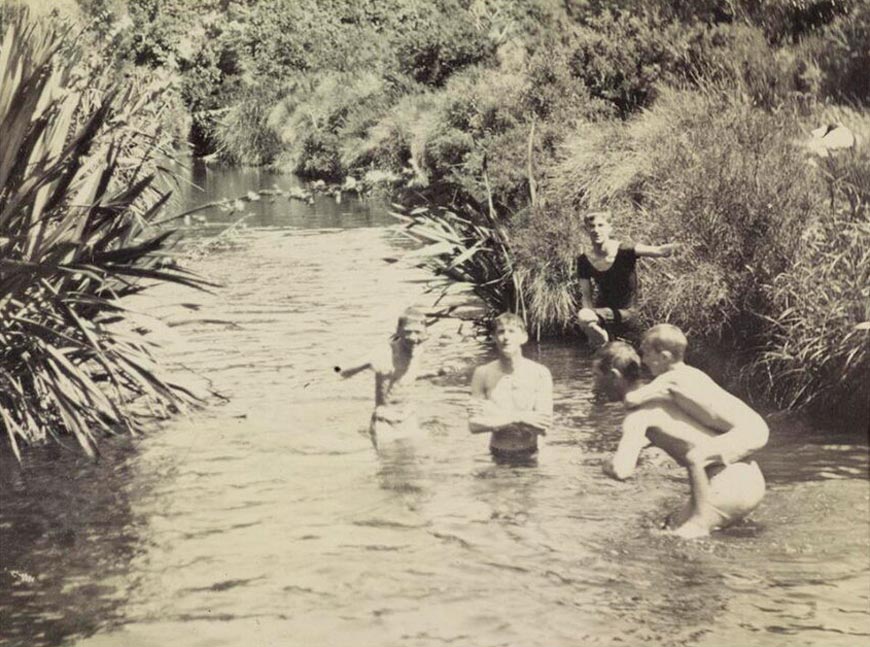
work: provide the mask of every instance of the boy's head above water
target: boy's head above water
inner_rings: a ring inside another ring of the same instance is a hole
[[[677,327],[671,324],[663,323],[651,327],[643,336],[640,347],[643,362],[654,376],[660,375],[671,368],[675,364],[683,361],[687,344],[687,339],[684,333]]]
[[[406,344],[415,346],[425,341],[428,335],[426,325],[425,314],[420,310],[413,308],[408,308],[398,319],[396,333],[396,338],[401,340]]]
[[[595,392],[613,401],[621,400],[630,387],[640,380],[641,359],[637,352],[630,344],[620,341],[615,341],[606,344],[596,352],[593,365],[594,387]]]
[[[513,355],[521,352],[521,348],[528,340],[528,335],[524,320],[518,315],[511,312],[504,312],[493,320],[491,330],[493,338],[498,349],[502,354]]]

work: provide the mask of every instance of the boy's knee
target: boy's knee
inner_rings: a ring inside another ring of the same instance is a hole
[[[699,466],[703,467],[708,458],[708,453],[704,451],[699,447],[695,447],[687,452],[685,456],[685,460],[688,466]]]
[[[598,316],[594,310],[587,308],[582,308],[578,313],[577,317],[580,324],[583,325],[588,325],[594,323],[598,323]]]

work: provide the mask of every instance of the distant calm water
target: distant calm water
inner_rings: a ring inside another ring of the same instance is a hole
[[[428,303],[421,271],[382,261],[407,247],[389,227],[394,222],[381,205],[321,198],[311,205],[281,199],[254,203],[246,226],[215,251],[190,262],[197,272],[225,286],[212,296],[165,288],[143,307],[177,322],[199,318],[214,320],[156,332],[168,344],[166,357],[200,389],[206,383],[229,399],[155,429],[144,437],[107,442],[99,464],[54,446],[28,454],[23,470],[5,461],[0,482],[0,645],[161,646],[405,646],[748,645],[866,645],[870,634],[870,492],[866,435],[836,436],[796,420],[774,419],[771,444],[758,459],[769,481],[768,497],[748,522],[708,540],[683,543],[657,531],[660,521],[688,492],[682,471],[660,457],[646,459],[634,480],[619,484],[601,475],[600,463],[616,446],[621,409],[591,401],[589,353],[566,343],[530,344],[526,353],[550,367],[555,381],[557,426],[545,440],[536,467],[493,465],[485,437],[467,433],[464,411],[469,371],[492,353],[453,321],[437,323],[427,349],[430,366],[458,362],[465,370],[420,385],[426,442],[413,453],[377,458],[365,433],[374,384],[368,375],[340,383],[330,368],[385,342],[403,306]],[[279,184],[287,189],[293,180],[250,171],[199,171],[193,176],[206,195],[183,194],[189,204]],[[187,224],[189,240],[212,235],[237,216],[208,212],[206,221]],[[199,311],[164,305],[180,301],[200,303]]]

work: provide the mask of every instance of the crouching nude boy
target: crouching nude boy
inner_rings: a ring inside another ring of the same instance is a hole
[[[660,398],[647,401],[627,414],[622,425],[622,435],[616,452],[611,461],[604,465],[605,473],[618,480],[627,479],[633,474],[641,451],[650,444],[659,447],[687,470],[691,489],[691,497],[684,507],[669,518],[668,524],[675,534],[687,538],[705,536],[713,529],[725,527],[741,519],[757,507],[765,493],[765,480],[756,462],[742,459],[727,465],[719,464],[706,465],[704,460],[697,460],[695,456],[709,456],[711,452],[706,449],[721,431],[704,424],[672,401]],[[597,352],[594,367],[595,389],[612,401],[623,400],[642,386],[640,377],[641,361],[633,347],[623,342],[610,342]],[[726,399],[718,400],[714,398],[703,404],[710,409],[710,418],[729,419],[728,407],[734,404]]]

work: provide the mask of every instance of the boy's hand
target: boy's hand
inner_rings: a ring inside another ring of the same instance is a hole
[[[519,415],[519,422],[523,423],[532,427],[541,435],[546,435],[546,431],[552,425],[552,415],[543,412],[533,411],[527,411],[529,412],[524,412]]]
[[[660,246],[661,249],[665,257],[670,257],[680,250],[682,246],[680,243],[668,243]]]
[[[640,397],[636,395],[636,392],[630,392],[625,395],[623,400],[626,407],[631,409],[639,407],[643,402],[643,401]]]
[[[486,401],[476,398],[471,398],[468,403],[467,410],[469,417],[476,417],[485,415],[486,411]]]

